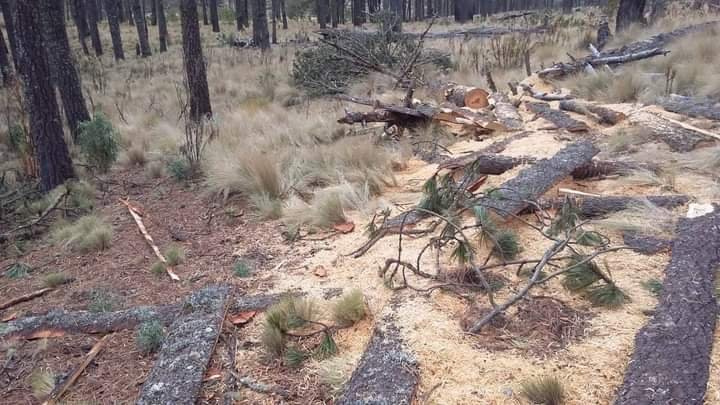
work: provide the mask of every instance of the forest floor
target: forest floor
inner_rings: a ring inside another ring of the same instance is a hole
[[[21,260],[33,269],[26,278],[0,277],[1,301],[39,290],[46,275],[60,271],[73,280],[42,296],[0,311],[3,322],[56,310],[83,311],[100,304],[113,311],[144,305],[179,303],[193,292],[209,284],[229,284],[235,296],[297,292],[316,300],[323,309],[352,289],[362,290],[370,315],[351,327],[335,333],[339,354],[327,360],[309,360],[296,369],[267,354],[262,345],[263,313],[252,311],[249,321],[235,325],[225,322],[207,371],[197,403],[226,403],[230,373],[273,387],[285,397],[244,387],[233,388],[235,403],[331,403],[360,360],[380,315],[393,310],[400,333],[419,365],[419,381],[414,404],[527,404],[521,393],[523,382],[549,374],[563,382],[567,404],[604,404],[613,402],[633,349],[635,335],[648,320],[657,303],[657,294],[646,286],[661,280],[672,253],[666,250],[648,256],[625,249],[601,257],[616,283],[631,299],[619,309],[599,308],[562,288],[558,280],[533,289],[530,298],[508,311],[506,324],[485,329],[478,335],[467,334],[462,327],[475,318],[464,299],[438,290],[428,293],[411,290],[391,291],[377,274],[387,259],[398,256],[398,235],[387,237],[358,259],[348,255],[368,240],[363,230],[374,217],[375,210],[346,210],[346,219],[355,225],[352,232],[324,231],[302,236],[294,242],[283,236],[289,228],[282,219],[264,219],[256,214],[252,203],[235,196],[226,201],[205,189],[203,181],[178,181],[167,175],[151,179],[141,167],[118,167],[96,180],[95,213],[112,225],[113,235],[108,250],[84,254],[69,252],[44,239],[30,242],[20,256],[0,258],[0,270]],[[549,158],[574,141],[591,138],[601,151],[598,157],[657,164],[671,172],[673,178],[629,179],[622,177],[562,181],[545,194],[544,198],[563,197],[562,188],[603,196],[687,195],[693,203],[708,203],[720,200],[720,189],[716,175],[693,169],[678,171],[674,162],[697,160],[697,152],[676,153],[658,139],[626,140],[631,125],[601,126],[582,115],[571,113],[572,117],[587,124],[591,130],[579,133],[556,129],[524,108],[519,109],[529,136],[510,142],[502,154],[513,157]],[[42,403],[33,394],[31,375],[38,370],[52,370],[58,382],[74,371],[100,336],[71,333],[29,340],[8,339],[0,348],[0,396],[5,404]],[[114,332],[94,360],[62,399],[69,403],[127,403],[135,400],[158,355],[141,353],[135,345],[135,329]],[[385,187],[372,206],[390,207],[394,216],[417,204],[423,196],[423,186],[439,167],[413,156],[393,172],[394,183]],[[142,209],[144,225],[162,251],[176,245],[185,252],[185,260],[175,268],[180,282],[150,271],[156,259],[121,198]],[[552,243],[515,220],[506,225],[517,233],[522,248],[521,258],[540,258]],[[514,134],[504,132],[459,139],[447,148],[453,157],[466,155]],[[720,404],[720,332],[716,331],[705,404]],[[650,111],[716,133],[720,132],[718,121],[692,119],[651,106]],[[509,297],[524,278],[501,268],[491,274],[509,287],[497,291],[497,300]],[[402,242],[402,257],[414,260],[427,241],[405,237]],[[502,174],[488,178],[482,187],[495,188],[530,165],[521,165]],[[620,230],[591,222],[590,229],[602,231],[614,246],[624,244]],[[602,104],[631,117],[644,107],[636,103]],[[250,275],[238,277],[233,269],[240,260],[250,266]],[[409,282],[420,290],[433,284],[427,279],[411,278]],[[687,205],[666,211],[674,218],[685,217]],[[340,117],[339,107],[330,112],[329,121]],[[127,131],[143,120],[141,116],[124,127]],[[718,150],[711,142],[699,151]],[[454,262],[444,260],[443,265],[453,271]],[[619,149],[616,141],[628,142]]]

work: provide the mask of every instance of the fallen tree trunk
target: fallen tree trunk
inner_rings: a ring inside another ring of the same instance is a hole
[[[652,255],[663,251],[670,250],[672,245],[672,241],[649,235],[645,235],[635,232],[625,231],[627,232],[623,232],[623,243],[637,252],[647,255]]]
[[[453,30],[442,32],[429,32],[425,34],[424,39],[444,39],[457,37],[472,38],[488,38],[512,34],[524,34],[541,33],[547,31],[547,27],[541,26],[528,28],[492,27],[481,27],[462,30]],[[320,35],[325,39],[344,38],[355,38],[359,41],[366,41],[366,38],[372,35],[377,35],[377,32],[369,31],[352,31],[344,29],[321,29],[314,32]],[[405,32],[403,33],[393,33],[393,35],[400,39],[407,38],[419,38],[424,34],[420,33]]]
[[[697,32],[717,26],[720,22],[715,21],[690,26],[682,28],[666,33],[662,33],[645,40],[632,43],[623,47],[603,52],[598,55],[592,55],[575,60],[569,63],[559,63],[538,72],[538,76],[545,79],[558,79],[571,74],[582,72],[588,65],[594,67],[605,65],[616,65],[660,55],[667,54],[669,51],[662,49],[671,42],[686,35]]]
[[[592,197],[586,197],[581,199],[578,204],[578,208],[582,217],[587,218],[597,217],[624,210],[635,204],[641,204],[648,202],[659,207],[671,208],[686,204],[690,200],[688,196],[684,195],[668,195],[664,196],[650,196],[636,197],[614,196]]]
[[[520,84],[525,93],[536,99],[543,101],[553,101],[568,100],[574,98],[570,95],[566,94],[553,93],[539,92],[529,85],[525,84]]]
[[[394,323],[394,316],[386,315],[376,325],[370,341],[357,367],[343,390],[341,397],[337,401],[337,405],[374,404],[388,404],[409,405],[413,403],[414,398],[419,379],[419,371],[417,362],[413,355],[409,352],[402,338],[400,330]]]
[[[204,374],[220,333],[225,315],[229,293],[228,286],[211,286],[195,292],[188,299],[183,306],[183,311],[169,327],[169,333],[164,341],[156,363],[142,386],[136,405],[152,404],[194,404],[200,391]]]
[[[529,201],[535,201],[561,180],[571,175],[572,172],[581,167],[588,164],[600,150],[589,141],[580,141],[567,146],[549,159],[540,160],[531,166],[522,170],[517,176],[505,182],[499,187],[496,195],[492,195],[481,199],[479,204],[490,208],[503,218],[518,214],[529,206]]]
[[[616,125],[626,118],[625,114],[590,103],[586,103],[574,100],[565,100],[560,102],[559,106],[561,110],[573,112],[588,116],[598,123],[608,125]]]
[[[526,102],[525,105],[528,109],[539,117],[551,122],[556,127],[560,129],[565,129],[571,132],[584,132],[589,130],[589,127],[584,122],[576,120],[564,112],[551,108],[547,103],[539,102]]]
[[[502,93],[494,93],[491,97],[491,101],[495,107],[493,111],[499,123],[506,127],[509,130],[519,130],[523,128],[523,120],[516,106],[511,103],[506,95]]]
[[[720,262],[720,212],[715,212],[701,217],[681,220],[676,237],[672,244],[672,257],[667,269],[658,305],[651,319],[638,333],[635,339],[634,352],[626,370],[623,383],[618,392],[615,405],[670,404],[703,404],[707,387],[714,331],[718,312],[718,305],[714,294],[716,269]]]
[[[646,170],[655,173],[660,172],[660,166],[651,163],[641,162],[618,161],[608,160],[595,160],[573,171],[572,175],[575,180],[615,175],[624,175],[629,173],[634,170]]]
[[[692,126],[680,124],[646,111],[640,111],[630,116],[630,120],[633,124],[642,126],[650,130],[653,136],[657,137],[669,146],[673,151],[680,152],[688,152],[693,150],[704,142],[712,141],[713,139],[698,129],[694,129]]]
[[[690,97],[673,94],[669,96],[671,97],[663,98],[658,103],[666,110],[672,112],[686,115],[691,117],[700,118],[706,118],[720,121],[720,103],[707,98],[700,98]]]

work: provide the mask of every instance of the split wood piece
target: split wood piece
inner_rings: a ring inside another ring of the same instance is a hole
[[[57,403],[57,402],[65,393],[77,380],[87,367],[94,359],[103,347],[105,343],[111,335],[109,334],[104,336],[97,342],[93,346],[86,356],[82,363],[78,367],[69,378],[68,377],[59,388],[53,391],[48,399],[42,405],[52,405]]]
[[[0,303],[0,310],[3,310],[13,306],[19,303],[25,302],[41,296],[49,292],[54,290],[56,288],[50,287],[44,288],[32,292],[9,300],[3,303]]]
[[[7,322],[4,328],[0,329],[0,338],[26,338],[30,339],[48,333],[82,333],[86,334],[105,333],[132,328],[146,321],[157,320],[168,325],[180,311],[180,305],[166,305],[162,306],[143,306],[121,311],[99,313],[86,311],[69,312],[61,310],[54,310],[44,315],[26,317]]]
[[[636,335],[633,354],[628,364],[615,404],[619,405],[668,404],[703,404],[707,387],[714,331],[719,308],[714,294],[716,269],[720,262],[720,210],[701,217],[690,219],[682,219],[678,226],[677,237],[673,242],[671,260],[666,269],[663,286],[658,305],[651,319]]]
[[[451,84],[446,87],[445,92],[445,99],[458,107],[467,107],[475,109],[484,108],[489,106],[489,102],[488,98],[489,94],[486,90],[480,88]]]
[[[166,259],[162,254],[151,236],[148,232],[142,220],[142,212],[139,208],[135,207],[127,200],[119,199],[124,204],[125,204],[136,223],[139,229],[159,260],[166,265],[165,268],[167,273],[173,281],[178,281],[181,279],[174,272],[172,268],[168,263]]]
[[[163,343],[157,360],[141,389],[136,404],[140,405],[157,404],[194,404],[200,391],[204,375],[222,328],[223,320],[225,316],[229,292],[229,286],[210,286],[193,293],[184,304],[182,312],[169,327],[169,333]]]
[[[547,103],[537,102],[526,102],[525,105],[528,109],[537,116],[550,122],[558,128],[561,129],[565,129],[571,132],[584,132],[590,130],[587,124],[581,121],[576,120],[568,115],[568,114],[562,111],[551,108]]]
[[[672,245],[672,241],[660,238],[654,236],[641,234],[636,232],[627,231],[623,233],[623,243],[627,246],[631,248],[636,252],[647,255],[653,255],[661,252],[670,250]]]
[[[643,204],[648,202],[658,207],[671,208],[687,204],[690,200],[688,196],[684,195],[663,195],[659,196],[650,196],[636,197],[614,196],[590,197],[585,197],[581,198],[578,204],[578,208],[582,217],[587,218],[597,217],[624,210],[635,204]]]
[[[525,93],[536,99],[544,101],[553,101],[568,100],[574,98],[570,95],[566,94],[552,93],[540,92],[536,90],[531,86],[522,82],[520,85]]]
[[[630,122],[649,129],[653,136],[657,137],[669,146],[673,151],[680,152],[688,152],[693,150],[701,144],[708,141],[712,141],[713,137],[708,137],[707,132],[675,120],[668,119],[646,111],[638,111],[630,116]]]
[[[609,125],[615,125],[626,119],[625,114],[604,107],[589,103],[586,103],[574,100],[564,100],[560,102],[559,106],[561,110],[573,112],[588,116],[600,124]]]
[[[492,94],[490,100],[494,107],[493,111],[498,121],[509,130],[513,131],[523,129],[523,120],[516,106],[512,104],[507,96],[503,93],[496,93],[498,92]]]
[[[662,48],[677,39],[692,33],[699,32],[720,25],[720,21],[713,21],[689,26],[669,32],[656,35],[645,40],[635,42],[622,47],[607,51],[601,52],[599,56],[590,55],[584,58],[577,59],[568,63],[559,63],[538,72],[538,76],[544,79],[558,79],[566,76],[584,71],[587,65],[595,67],[605,65],[616,65],[660,55],[664,55],[668,52]]]
[[[676,113],[698,118],[706,118],[720,121],[720,103],[708,98],[700,98],[690,97],[673,94],[666,98],[662,98],[659,103],[665,110]]]
[[[395,322],[394,315],[388,314],[382,318],[375,327],[370,341],[357,367],[343,390],[342,394],[337,403],[339,405],[362,404],[388,404],[409,405],[414,403],[414,398],[419,379],[419,369],[417,361],[412,353],[408,349]]]
[[[498,196],[489,196],[480,200],[479,204],[492,209],[499,215],[506,218],[513,215],[517,215],[529,206],[529,201],[535,201],[556,184],[571,175],[573,171],[588,164],[599,151],[590,141],[584,140],[568,145],[549,159],[538,160],[535,164],[522,170],[517,176],[505,182],[498,187]]]

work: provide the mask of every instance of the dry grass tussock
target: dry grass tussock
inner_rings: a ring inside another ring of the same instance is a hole
[[[646,200],[641,203],[634,204],[622,211],[612,214],[606,218],[595,221],[594,222],[598,227],[616,231],[631,231],[661,237],[671,237],[674,233],[675,225],[677,221],[677,216],[672,211],[655,205]]]
[[[86,253],[91,251],[108,249],[110,246],[112,235],[112,228],[97,216],[91,215],[87,215],[70,224],[60,224],[51,234],[51,239],[55,244],[71,250]]]

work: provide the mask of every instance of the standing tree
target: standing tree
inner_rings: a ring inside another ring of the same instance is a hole
[[[325,29],[327,23],[329,12],[330,12],[329,7],[329,0],[316,0],[317,14],[317,18],[321,29]]]
[[[158,0],[151,0],[150,22],[150,24],[154,26],[158,25]]]
[[[90,35],[93,48],[95,50],[96,56],[101,56],[103,52],[102,47],[98,26],[99,14],[98,6],[95,0],[87,0],[87,5],[86,9],[87,13],[87,21],[89,28]]]
[[[164,0],[156,0],[157,2],[158,26],[159,32],[160,52],[164,52],[168,50],[167,49],[169,38],[167,27],[167,22],[165,14],[164,5]]]
[[[7,46],[5,42],[4,36],[1,29],[0,31],[0,73],[2,80],[3,85],[7,85],[8,83],[12,81],[12,68],[10,64],[10,60]]]
[[[112,42],[114,58],[117,60],[124,60],[124,53],[121,34],[119,14],[121,10],[122,1],[112,0],[104,0],[105,8]]]
[[[616,24],[616,32],[620,32],[624,30],[634,23],[640,23],[644,22],[643,14],[645,7],[646,0],[620,0],[617,13]]]
[[[287,30],[288,28],[288,24],[286,8],[286,1],[284,0],[280,0],[280,8],[282,16],[282,26],[283,30]]]
[[[472,20],[473,16],[473,12],[474,2],[471,0],[455,0],[454,5],[455,5],[454,14],[454,18],[456,22],[460,23],[464,23]]]
[[[209,25],[209,22],[207,10],[207,1],[209,0],[202,0],[202,4],[203,24],[205,25]]]
[[[15,28],[15,0],[0,0],[0,8],[1,6],[9,43],[15,68],[18,69],[18,51],[17,36]]]
[[[266,14],[267,12],[266,8],[267,8],[266,0],[254,0],[253,9],[253,40],[256,46],[260,47],[263,51],[270,48],[270,43],[267,18]]]
[[[71,0],[72,4],[73,18],[77,29],[78,37],[85,55],[89,55],[89,51],[87,46],[86,39],[89,35],[89,28],[87,23],[86,8],[85,10],[84,0]]]
[[[64,22],[64,2],[55,0],[35,0],[40,7],[40,15],[51,76],[53,81],[59,90],[67,123],[74,138],[77,134],[78,126],[82,122],[91,120],[85,102],[79,76],[73,62],[72,54]]]
[[[127,20],[129,25],[134,26],[134,17],[133,13],[132,0],[119,0],[126,4],[125,11],[126,9],[127,15]]]
[[[149,44],[147,26],[145,22],[144,14],[142,12],[142,8],[139,0],[133,0],[133,5],[132,10],[135,21],[135,25],[138,33],[138,37],[140,53],[141,57],[146,57],[151,56],[152,52]]]
[[[403,0],[388,0],[388,7],[390,11],[390,22],[393,32],[401,32],[402,30],[403,4]],[[463,0],[465,1],[470,1],[472,0]],[[462,0],[455,0],[458,1],[464,1]]]
[[[352,22],[354,26],[360,26],[365,23],[366,19],[365,18],[365,0],[352,0],[351,4],[352,12]]]
[[[235,9],[237,30],[239,31],[244,29],[245,27],[249,27],[248,6],[247,0],[235,0]]]
[[[273,44],[277,44],[277,28],[278,6],[278,0],[271,0],[272,25],[271,38],[271,43]]]
[[[212,31],[215,32],[220,32],[219,20],[218,9],[218,0],[210,0],[209,4],[210,10],[210,15],[212,26]]]
[[[189,95],[190,119],[196,123],[200,123],[203,119],[211,116],[212,112],[209,95],[205,64],[202,49],[197,10],[196,0],[181,0],[180,5],[182,32],[184,67],[185,66],[187,84]]]
[[[16,3],[17,26],[19,61],[19,72],[23,80],[25,97],[29,114],[31,136],[33,142],[38,163],[42,190],[47,192],[60,185],[75,175],[67,146],[65,142],[61,118],[54,91],[50,79],[50,70],[43,42],[40,18],[41,12],[38,0],[23,0]]]

